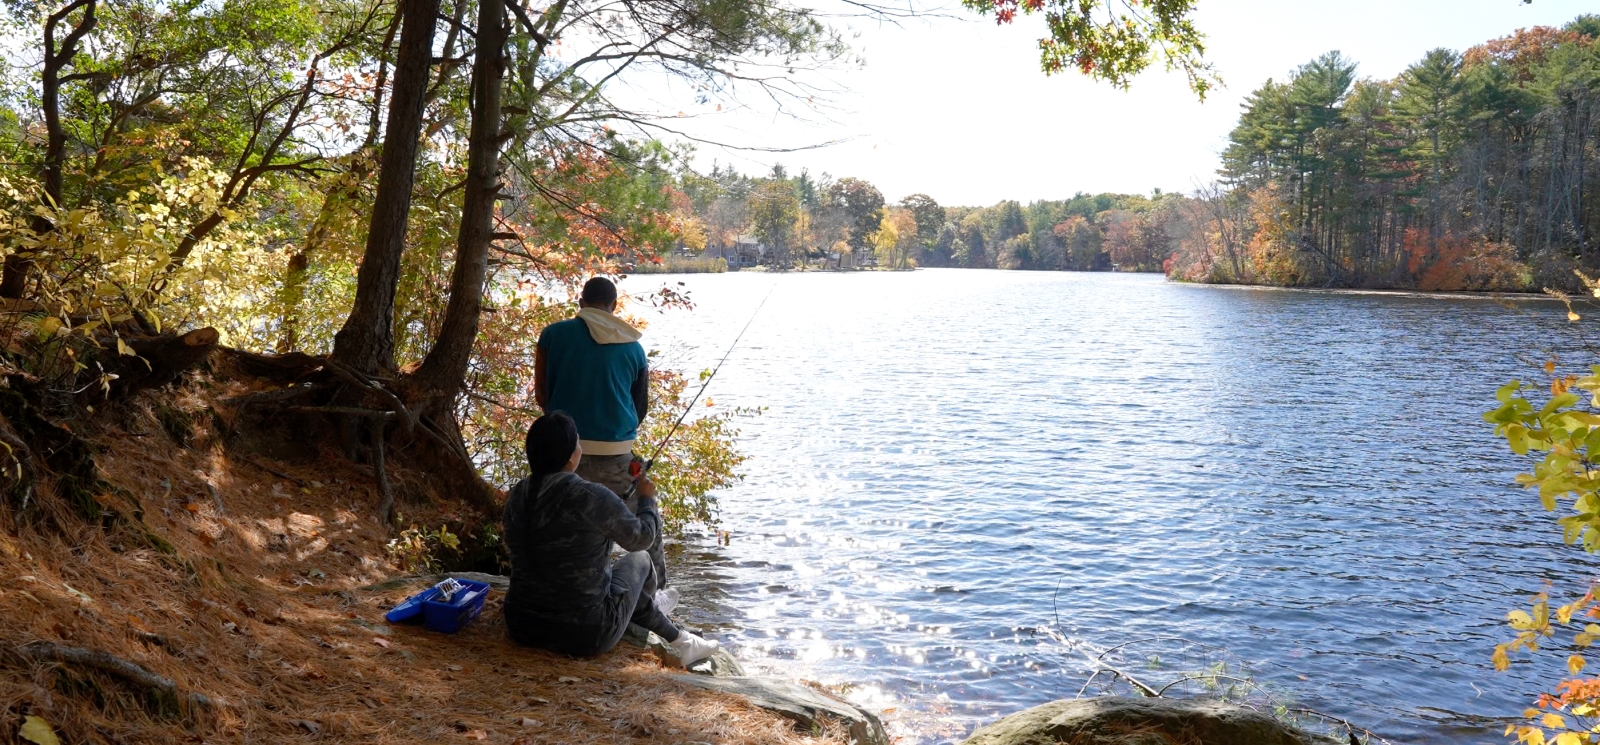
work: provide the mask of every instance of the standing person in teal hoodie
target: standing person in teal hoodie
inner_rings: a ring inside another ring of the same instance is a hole
[[[564,411],[576,422],[584,455],[576,474],[584,479],[607,487],[618,495],[629,494],[633,481],[630,468],[637,431],[649,409],[647,356],[638,341],[642,333],[614,315],[618,298],[616,286],[607,278],[594,277],[583,286],[577,317],[546,326],[537,344],[535,370],[535,397],[543,412]],[[659,587],[665,588],[667,581],[662,543],[659,534],[648,549]],[[676,591],[664,591],[661,605],[668,609],[675,604]],[[641,502],[637,497],[627,500],[628,507],[637,512]]]

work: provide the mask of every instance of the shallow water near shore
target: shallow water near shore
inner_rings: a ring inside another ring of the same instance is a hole
[[[1514,377],[1545,382],[1539,366],[1554,351],[1566,372],[1584,372],[1590,361],[1559,304],[1538,300],[1315,293],[1179,285],[1148,275],[928,270],[910,273],[658,275],[628,278],[622,289],[638,294],[681,281],[698,308],[645,315],[659,364],[694,372],[714,364],[765,297],[766,304],[708,392],[716,407],[765,407],[763,415],[741,421],[746,480],[721,494],[725,547],[705,535],[687,542],[675,562],[688,620],[728,644],[753,668],[849,686],[849,696],[880,711],[905,744],[960,741],[977,723],[1080,691],[1091,672],[1083,657],[1035,630],[1057,622],[1066,636],[1100,647],[1168,635],[1226,648],[1276,697],[1352,720],[1395,742],[1494,742],[1542,681],[1553,681],[1566,655],[1558,645],[1539,660],[1496,675],[1488,655],[1508,631],[1501,618],[1551,581],[1560,593],[1593,575],[1594,559],[1560,543],[1553,521],[1510,479],[1523,465],[1480,419],[1499,385]],[[1166,658],[1141,665],[1141,676],[1166,683],[1190,661]],[[1162,658],[1162,643],[1146,643],[1129,655]]]

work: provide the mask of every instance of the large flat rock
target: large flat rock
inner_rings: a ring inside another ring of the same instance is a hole
[[[1116,697],[1109,696],[1056,701],[1013,714],[975,731],[962,745],[1169,745],[1177,742],[1186,745],[1340,745],[1338,741],[1302,732],[1252,709],[1212,700]]]
[[[758,707],[772,711],[793,720],[801,730],[808,732],[818,731],[825,720],[842,722],[847,727],[851,745],[888,745],[889,740],[878,717],[838,697],[805,686],[774,678],[750,677],[713,677],[688,674],[673,676],[679,681],[699,687],[742,697]]]

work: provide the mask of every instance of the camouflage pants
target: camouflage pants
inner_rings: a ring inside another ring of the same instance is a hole
[[[584,454],[576,470],[576,475],[585,480],[605,486],[620,497],[627,495],[632,484],[632,478],[629,469],[633,456],[628,454],[618,455],[592,456]],[[663,588],[668,585],[662,538],[659,534],[647,551],[656,574],[657,586]],[[639,500],[635,497],[625,500],[629,509],[637,514]]]

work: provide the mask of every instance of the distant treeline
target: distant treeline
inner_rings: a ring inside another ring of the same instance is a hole
[[[1596,237],[1600,230],[1600,148],[1596,141],[1600,95],[1600,16],[1587,15],[1562,28],[1529,28],[1465,51],[1434,49],[1393,80],[1357,79],[1355,63],[1332,51],[1297,69],[1285,81],[1268,81],[1250,96],[1226,151],[1218,183],[1195,196],[1187,231],[1167,266],[1170,277],[1199,281],[1328,286],[1511,290],[1580,286],[1575,271],[1600,268]]]
[[[1151,197],[1118,194],[1078,195],[1068,200],[1021,203],[1007,200],[988,207],[943,207],[928,195],[916,194],[890,205],[874,184],[855,178],[812,177],[806,170],[792,176],[780,165],[765,177],[745,176],[730,168],[715,166],[709,175],[686,173],[679,179],[682,247],[685,252],[726,257],[743,246],[760,245],[760,262],[781,268],[833,261],[854,266],[925,266],[1048,270],[1093,270],[1158,271],[1177,246],[1171,230],[1188,198],[1156,191]]]

